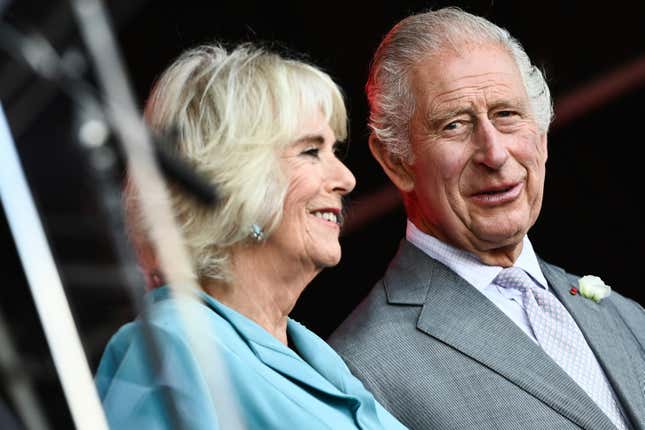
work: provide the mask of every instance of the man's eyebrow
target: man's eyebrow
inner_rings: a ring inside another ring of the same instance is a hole
[[[437,126],[446,121],[452,118],[456,117],[460,115],[466,114],[473,115],[473,110],[471,106],[455,106],[454,108],[450,107],[442,108],[438,109],[433,112],[429,112],[429,114],[426,119],[428,123],[434,125],[432,126]]]
[[[437,124],[458,116],[463,114],[474,115],[474,110],[472,105],[464,105],[462,106],[456,105],[454,106],[445,106],[437,109],[433,112],[430,112],[427,119],[433,124]],[[513,97],[515,98],[502,99],[492,102],[489,107],[489,110],[493,110],[501,108],[514,108],[518,109],[525,108],[527,103],[521,98]]]
[[[513,99],[501,100],[495,103],[491,107],[492,109],[507,108],[511,108],[523,110],[527,109],[529,105],[529,101],[521,98],[511,98]]]
[[[470,114],[474,112],[472,106],[457,106],[453,107],[449,107],[438,109],[432,113],[432,116],[438,118],[443,118],[445,119],[463,114]]]

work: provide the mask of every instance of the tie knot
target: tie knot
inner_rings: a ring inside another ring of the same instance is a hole
[[[505,288],[512,288],[524,291],[532,288],[535,284],[527,273],[522,269],[518,267],[510,267],[502,270],[493,281],[498,285]]]

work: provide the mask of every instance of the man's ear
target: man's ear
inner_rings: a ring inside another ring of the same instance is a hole
[[[369,146],[372,153],[387,175],[397,188],[403,192],[411,192],[414,188],[414,176],[410,165],[399,157],[393,156],[374,134],[371,134],[369,138]]]

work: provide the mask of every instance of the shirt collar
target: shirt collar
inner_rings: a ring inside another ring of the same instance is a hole
[[[456,248],[437,239],[419,230],[409,219],[407,222],[406,239],[429,256],[445,265],[480,291],[490,285],[502,269],[502,266],[492,266],[482,263],[477,256],[469,252]],[[533,248],[527,236],[523,238],[522,251],[513,266],[523,268],[542,288],[547,288],[547,282],[540,268],[538,260]]]

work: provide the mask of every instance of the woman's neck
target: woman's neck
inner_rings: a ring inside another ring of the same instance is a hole
[[[248,247],[235,250],[230,257],[233,279],[231,283],[213,280],[202,281],[202,288],[210,295],[222,303],[249,318],[261,326],[282,343],[288,346],[287,333],[287,323],[288,317],[300,295],[306,286],[319,271],[313,270],[306,271],[301,269],[294,270],[295,265],[264,255],[257,255],[261,249],[257,247]]]

